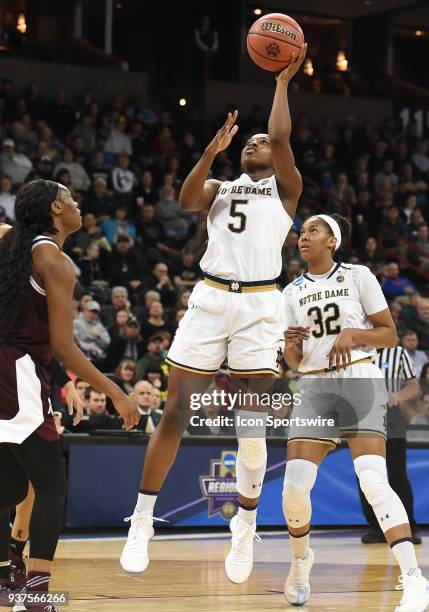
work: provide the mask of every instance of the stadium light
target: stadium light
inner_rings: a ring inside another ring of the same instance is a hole
[[[262,14],[262,10],[259,8],[255,8],[253,12],[254,12],[254,14],[258,16]]]
[[[186,98],[180,98],[179,101],[179,105],[182,107],[186,106],[187,102]]]

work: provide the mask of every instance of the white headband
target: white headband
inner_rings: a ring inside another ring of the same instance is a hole
[[[323,220],[328,224],[332,231],[336,240],[336,245],[334,251],[338,250],[342,242],[341,231],[339,224],[331,217],[327,215],[321,214],[315,216]]]

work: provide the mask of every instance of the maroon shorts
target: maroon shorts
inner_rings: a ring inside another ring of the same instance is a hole
[[[46,372],[41,364],[17,347],[0,344],[0,443],[7,442],[20,444],[30,435],[34,432],[45,440],[50,441],[56,440],[58,436],[55,426],[50,398],[50,387]]]

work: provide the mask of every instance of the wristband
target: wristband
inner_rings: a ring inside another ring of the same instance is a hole
[[[53,379],[62,387],[72,381],[66,372],[57,360],[53,358],[49,363],[44,366],[46,370],[50,373]]]

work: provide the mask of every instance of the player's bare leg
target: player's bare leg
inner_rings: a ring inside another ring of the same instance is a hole
[[[24,501],[19,504],[16,508],[16,513],[14,522],[12,527],[9,548],[9,556],[11,564],[11,579],[15,587],[23,587],[26,582],[26,568],[23,559],[23,552],[29,536],[29,527],[35,496],[33,487],[30,482],[27,496]]]
[[[384,438],[378,437],[361,437],[347,440],[352,453],[355,470],[358,477],[362,491],[373,509],[376,517],[390,547],[401,569],[400,584],[399,588],[404,590],[400,605],[395,608],[396,612],[423,612],[429,604],[429,586],[427,581],[422,575],[418,566],[408,518],[402,502],[396,493],[390,486],[388,481],[385,456],[386,446]]]
[[[148,549],[148,544],[154,533],[153,524],[153,511],[158,494],[169,471],[175,460],[183,432],[189,424],[191,414],[190,405],[190,395],[194,393],[205,393],[212,380],[213,376],[197,375],[172,366],[169,378],[168,387],[168,398],[160,421],[151,437],[147,448],[137,503],[132,516],[128,518],[131,522],[127,540],[120,559],[121,566],[126,571],[136,573],[143,572],[149,564]]]
[[[283,495],[283,509],[288,528],[293,555],[291,567],[285,583],[284,591],[287,601],[294,605],[302,605],[308,600],[310,593],[310,583],[309,576],[314,560],[314,554],[309,545],[310,539],[311,505],[310,492],[316,480],[318,467],[321,463],[330,449],[330,445],[320,442],[292,441],[288,443],[287,462]]]

